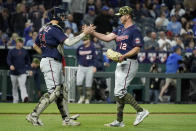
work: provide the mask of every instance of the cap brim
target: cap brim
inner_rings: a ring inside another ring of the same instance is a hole
[[[119,13],[114,14],[117,16],[118,16],[122,15]]]

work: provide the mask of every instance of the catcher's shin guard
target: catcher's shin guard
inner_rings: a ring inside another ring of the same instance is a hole
[[[56,87],[52,93],[50,94],[51,93],[46,93],[40,98],[39,102],[35,108],[34,111],[38,116],[48,107],[48,105],[58,98],[60,96],[60,92],[61,86],[56,86]]]
[[[56,102],[57,106],[61,114],[63,120],[66,118],[70,118],[68,107],[68,105],[66,101],[65,100],[62,95],[56,100]]]
[[[66,103],[68,103],[68,93],[66,84],[63,84],[63,97]]]
[[[70,117],[68,107],[68,93],[65,85],[63,85],[62,95],[61,93],[60,95],[56,101],[57,106],[61,114],[63,121],[66,117],[66,120],[68,118],[69,120]]]

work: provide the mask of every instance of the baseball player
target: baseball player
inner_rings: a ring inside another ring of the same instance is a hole
[[[12,85],[13,103],[18,103],[19,99],[18,90],[18,85],[21,93],[22,102],[28,102],[28,96],[26,88],[26,81],[27,77],[26,70],[30,68],[30,59],[28,53],[23,47],[24,42],[23,42],[22,38],[17,38],[16,41],[16,48],[13,49],[8,52],[7,61],[8,64],[10,68],[10,74]]]
[[[75,37],[71,38],[67,38],[63,31],[64,25],[64,20],[65,12],[62,8],[55,7],[48,11],[48,17],[50,20],[50,22],[42,27],[39,32],[39,34],[35,41],[35,43],[33,47],[38,53],[42,55],[42,58],[40,64],[40,68],[44,75],[44,77],[48,92],[43,95],[40,99],[39,102],[33,111],[33,112],[28,115],[27,115],[26,119],[34,125],[39,126],[43,125],[42,121],[39,118],[40,115],[48,106],[50,104],[54,101],[56,101],[57,106],[59,110],[63,120],[63,125],[68,125],[75,126],[80,125],[80,123],[75,121],[71,118],[69,114],[67,101],[68,95],[66,88],[67,87],[63,84],[64,80],[62,68],[63,49],[63,45],[67,45],[70,46],[74,44],[83,38],[86,34],[90,33],[93,29],[93,27],[91,26],[84,26],[83,29],[83,33]]]
[[[98,38],[104,41],[107,41],[116,40],[117,47],[116,48],[117,52],[121,53],[123,55],[122,56],[118,58],[118,61],[115,72],[115,85],[114,94],[116,98],[117,108],[117,120],[111,123],[107,124],[105,124],[105,126],[116,127],[123,127],[125,126],[123,122],[123,111],[125,103],[129,103],[137,112],[137,115],[133,125],[137,125],[141,122],[142,122],[145,117],[148,116],[149,112],[138,105],[134,98],[131,94],[127,93],[127,87],[135,76],[138,69],[138,66],[137,55],[141,48],[143,44],[143,40],[140,32],[137,28],[133,23],[132,18],[133,11],[132,13],[132,8],[128,7],[129,6],[125,6],[120,8],[118,13],[115,15],[119,16],[120,20],[123,25],[119,27],[111,33],[107,35],[96,32],[91,33]]]
[[[85,100],[85,104],[89,104],[91,99],[92,93],[92,89],[93,75],[96,71],[95,63],[96,59],[95,48],[93,44],[91,44],[90,37],[90,35],[88,35],[83,38],[83,45],[79,46],[77,50],[77,56],[79,67],[78,66],[77,77],[77,92],[80,97],[78,103],[83,103]],[[82,89],[83,81],[85,80],[86,93],[83,93],[83,87]]]

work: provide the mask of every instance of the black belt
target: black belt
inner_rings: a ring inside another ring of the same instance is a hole
[[[136,60],[138,59],[128,58],[124,58],[124,60]]]

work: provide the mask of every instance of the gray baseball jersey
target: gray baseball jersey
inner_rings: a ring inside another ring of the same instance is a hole
[[[127,88],[132,80],[135,76],[137,72],[138,68],[137,54],[129,58],[120,63],[117,63],[115,74],[115,87],[114,94],[115,96],[124,97],[127,92]],[[113,31],[113,33],[117,35],[116,40],[117,47],[116,50],[122,54],[125,54],[131,50],[135,47],[141,47],[143,44],[143,40],[140,32],[135,25],[133,25],[126,28],[123,27],[125,26],[120,26],[120,27]]]

